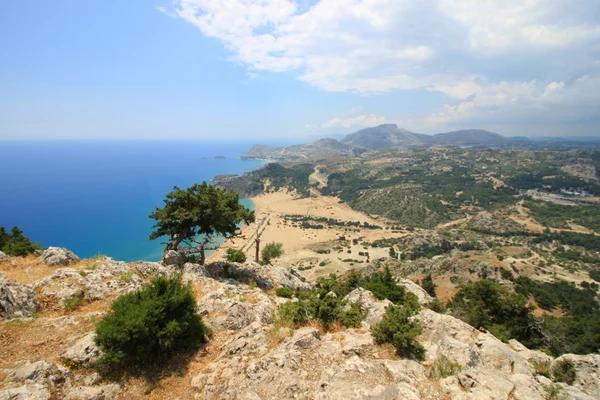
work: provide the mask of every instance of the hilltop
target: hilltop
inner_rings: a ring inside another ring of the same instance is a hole
[[[275,161],[293,161],[312,157],[358,155],[368,151],[383,151],[428,148],[432,146],[474,148],[492,148],[534,150],[600,149],[600,143],[592,137],[585,139],[543,138],[532,140],[526,137],[506,137],[500,134],[480,129],[466,129],[430,135],[412,132],[399,127],[395,124],[384,124],[379,126],[366,128],[344,136],[340,141],[330,138],[324,138],[309,144],[294,145],[286,147],[273,147],[262,144],[258,144],[251,147],[242,158],[259,159],[265,159]]]

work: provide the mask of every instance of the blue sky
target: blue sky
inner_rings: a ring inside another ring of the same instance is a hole
[[[421,0],[221,0],[59,0],[53,1],[5,0],[0,3],[0,139],[271,138],[307,138],[349,132],[383,123],[395,123],[414,132],[433,133],[465,128],[485,128],[507,135],[600,135],[600,3],[596,0]]]

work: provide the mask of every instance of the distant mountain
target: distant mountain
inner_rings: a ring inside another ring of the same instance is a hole
[[[324,138],[308,144],[293,145],[285,147],[276,147],[260,144],[255,145],[246,151],[246,158],[254,158],[278,160],[291,159],[295,159],[314,156],[331,155],[347,155],[358,154],[364,150],[356,148],[332,138]]]
[[[381,150],[395,148],[408,148],[418,146],[423,144],[423,140],[419,138],[416,134],[407,130],[400,128],[395,124],[385,124],[376,127],[363,129],[351,134],[345,136],[340,142],[350,145],[361,147],[368,149]]]
[[[286,147],[273,147],[265,145],[255,145],[246,152],[246,158],[253,158],[285,161],[310,157],[330,155],[356,155],[369,150],[388,150],[418,148],[436,146],[487,147],[510,149],[559,149],[598,148],[600,141],[598,137],[574,137],[568,138],[554,137],[550,138],[517,136],[510,138],[489,131],[478,129],[460,130],[430,135],[416,133],[400,128],[395,124],[385,124],[374,127],[363,129],[345,136],[339,141],[332,138],[324,138],[309,144],[294,145]]]
[[[433,143],[437,145],[477,146],[488,146],[492,147],[506,145],[510,143],[512,140],[499,134],[484,130],[474,129],[469,130],[461,130],[433,135]]]
[[[348,135],[340,142],[373,150],[396,149],[423,147],[432,145],[451,146],[488,146],[493,147],[506,145],[510,143],[511,139],[489,131],[473,129],[469,130],[462,130],[432,135],[419,134],[400,128],[395,124],[386,124],[375,127],[363,129]]]

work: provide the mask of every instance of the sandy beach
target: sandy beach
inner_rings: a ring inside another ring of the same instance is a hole
[[[255,206],[256,222],[242,228],[240,236],[227,241],[209,257],[208,261],[221,261],[228,248],[243,249],[249,261],[255,259],[255,240],[257,232],[260,232],[261,247],[270,242],[283,243],[284,255],[274,263],[299,268],[307,279],[312,280],[334,273],[342,273],[361,266],[367,261],[387,256],[389,249],[370,247],[370,243],[379,239],[405,236],[406,232],[393,232],[388,229],[365,229],[363,223],[386,227],[385,222],[370,217],[354,210],[334,197],[320,196],[298,199],[291,193],[284,191],[273,193],[265,193],[251,199]],[[320,229],[306,229],[288,220],[290,215],[304,216],[310,218],[330,218],[345,222],[360,222],[361,227],[330,226]]]

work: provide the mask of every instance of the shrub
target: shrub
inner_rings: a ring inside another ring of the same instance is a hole
[[[576,373],[574,363],[570,360],[566,359],[562,359],[557,362],[552,368],[552,372],[553,380],[557,382],[563,382],[569,385],[573,384],[576,378]]]
[[[396,283],[388,266],[386,266],[383,272],[381,272],[374,274],[369,278],[366,281],[363,285],[365,289],[369,290],[380,300],[388,299],[394,303],[398,304],[404,301],[406,293],[405,289]]]
[[[409,308],[402,306],[398,306],[392,305],[387,308],[383,319],[380,323],[373,326],[371,330],[373,336],[377,344],[390,343],[395,347],[398,354],[402,356],[419,360],[424,360],[425,356],[425,351],[422,345],[415,340],[417,336],[421,333],[422,328],[409,318],[416,312]]]
[[[551,377],[549,364],[545,362],[539,362],[533,359],[532,364],[532,365],[537,372],[539,374],[548,378],[550,378]]]
[[[297,302],[288,302],[281,305],[278,310],[274,321],[281,323],[282,322],[296,326],[301,326],[306,324],[314,318],[314,310],[310,302],[305,300],[301,300]]]
[[[287,288],[283,287],[279,287],[276,291],[276,295],[281,297],[288,298],[292,298],[294,293],[293,291]]]
[[[211,334],[210,329],[204,325],[198,313],[194,296],[189,286],[184,286],[178,277],[169,278],[157,277],[147,286],[136,292],[126,294],[116,299],[111,306],[112,312],[97,325],[95,342],[103,350],[103,355],[97,363],[101,370],[112,371],[133,363],[142,365],[158,363],[175,352],[196,349],[206,342],[206,336]]]
[[[422,288],[432,297],[436,297],[436,287],[437,287],[433,281],[431,274],[429,274],[424,278],[422,279],[421,284]]]
[[[445,303],[437,298],[434,298],[428,305],[427,303],[427,308],[428,308],[435,312],[440,313],[445,313],[447,309],[447,307]]]
[[[270,264],[273,259],[280,257],[283,253],[282,244],[280,243],[272,242],[267,244],[266,244],[261,253],[262,259],[263,264]]]
[[[458,374],[462,370],[462,366],[458,363],[450,360],[444,354],[440,354],[435,361],[432,366],[429,372],[429,378],[437,380]]]
[[[80,291],[78,292],[72,296],[63,300],[63,302],[65,309],[70,311],[74,310],[78,308],[83,304],[84,300],[84,292]]]
[[[242,250],[229,248],[226,252],[226,260],[230,262],[241,263],[245,262],[246,260],[246,256],[244,252]]]

